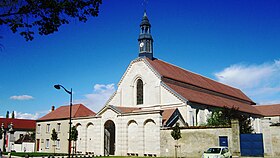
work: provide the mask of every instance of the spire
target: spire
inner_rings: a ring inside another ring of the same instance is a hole
[[[140,24],[140,34],[138,39],[139,49],[139,57],[146,57],[152,59],[153,59],[153,39],[151,33],[151,25],[148,18],[146,11],[145,9],[142,19],[142,20]]]

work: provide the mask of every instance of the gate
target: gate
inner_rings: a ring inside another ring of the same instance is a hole
[[[263,158],[264,154],[263,139],[263,135],[261,134],[240,134],[240,146],[241,156],[262,156]]]

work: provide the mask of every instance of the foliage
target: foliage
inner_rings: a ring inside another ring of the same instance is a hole
[[[76,128],[76,126],[73,126],[71,130],[71,134],[70,139],[73,141],[77,141],[78,137],[78,132]]]
[[[214,110],[209,118],[208,117],[207,124],[209,126],[221,126],[221,125],[225,126],[230,124],[230,122],[226,119],[222,116],[224,116],[222,112],[223,111],[216,110],[215,111]]]
[[[171,135],[172,136],[174,140],[179,140],[181,137],[181,135],[179,123],[175,123],[177,124],[172,128]]]
[[[15,114],[13,110],[12,113],[12,114],[11,118],[14,119],[15,118]]]
[[[6,116],[6,118],[9,118],[9,111],[7,111]]]
[[[55,130],[55,129],[52,130],[51,139],[52,141],[56,141],[58,139],[58,135],[56,131]]]
[[[237,110],[239,109],[234,107],[230,108],[225,107],[222,109],[218,109],[212,112],[212,113],[208,119],[207,120],[207,126],[227,126],[231,124],[231,120],[236,119],[239,121],[240,131],[240,133],[252,133],[253,131],[251,124],[251,120],[250,120],[249,116],[244,114]]]
[[[243,115],[242,114],[239,118],[240,133],[242,134],[251,133],[254,131],[251,124],[251,119]]]
[[[32,140],[34,140],[35,142],[36,136],[35,132],[32,132],[31,135]]]
[[[14,34],[21,29],[20,34],[28,41],[33,40],[34,36],[34,31],[37,30],[40,35],[46,35],[51,34],[57,31],[60,26],[65,24],[69,24],[70,18],[79,20],[81,22],[86,22],[89,17],[94,17],[98,16],[99,11],[99,7],[102,3],[102,0],[20,0],[0,0],[0,25],[5,25],[9,27]]]

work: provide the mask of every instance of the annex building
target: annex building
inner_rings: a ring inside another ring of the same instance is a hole
[[[1,133],[0,131],[1,136],[0,143],[0,147],[1,151],[9,152],[13,151],[18,152],[25,152],[23,151],[29,152],[33,152],[35,143],[34,136],[32,136],[36,129],[36,121],[34,120],[23,119],[9,118],[0,118],[0,123]]]
[[[163,146],[161,138],[162,130],[166,127],[172,127],[175,123],[179,122],[181,126],[198,126],[206,122],[209,115],[213,109],[226,107],[230,108],[235,107],[241,112],[249,115],[253,118],[258,118],[263,116],[254,106],[256,104],[240,90],[218,82],[208,78],[184,69],[154,57],[153,50],[153,39],[151,33],[151,25],[145,12],[140,25],[140,34],[138,39],[139,47],[139,56],[135,59],[131,61],[118,84],[116,92],[110,97],[105,106],[96,113],[87,108],[83,105],[79,104],[73,106],[73,123],[77,128],[79,134],[75,150],[79,153],[91,153],[97,155],[112,155],[159,156],[164,156],[163,151]],[[37,151],[48,152],[53,152],[55,147],[57,152],[63,152],[67,153],[69,124],[69,106],[62,106],[43,117],[37,120],[36,139],[36,147]],[[53,143],[50,139],[50,134],[54,127],[58,133],[59,141]]]

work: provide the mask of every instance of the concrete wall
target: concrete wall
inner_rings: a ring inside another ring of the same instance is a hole
[[[35,143],[24,142],[21,144],[14,144],[14,150],[17,152],[34,152],[35,147]]]
[[[274,157],[280,157],[280,126],[271,126],[270,129],[271,133],[272,147],[273,154],[271,155]]]
[[[178,157],[200,157],[207,148],[215,146],[219,146],[219,136],[227,136],[228,138],[229,148],[231,149],[233,148],[232,133],[232,129],[230,128],[211,128],[207,129],[181,129],[181,134],[182,138],[178,140],[178,145],[181,145],[178,149]],[[173,138],[172,139],[171,132],[173,130],[161,130],[161,156],[164,157],[173,157],[175,153],[175,147],[176,143]]]
[[[262,120],[261,123],[261,127],[263,135],[264,149],[265,158],[266,157],[280,157],[280,126],[270,126],[270,120]]]

